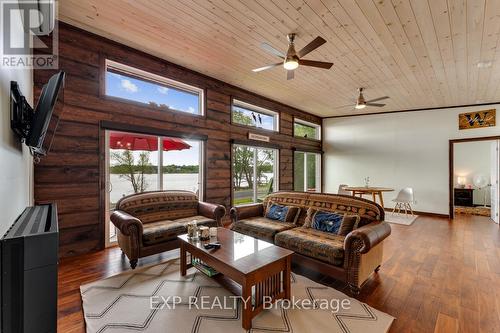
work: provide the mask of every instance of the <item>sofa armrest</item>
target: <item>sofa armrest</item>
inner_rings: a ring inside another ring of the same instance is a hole
[[[264,208],[262,203],[255,203],[257,204],[241,205],[243,206],[232,207],[230,211],[230,216],[233,223],[236,223],[238,220],[248,218],[248,217],[263,216]]]
[[[142,236],[143,230],[143,226],[141,221],[137,218],[123,211],[116,210],[111,214],[110,218],[113,224],[119,229],[121,233],[127,236],[131,236],[133,232],[136,233],[139,240]]]
[[[224,216],[226,212],[226,210],[224,206],[216,204],[204,202],[199,202],[198,205],[198,210],[199,214],[216,220],[218,226],[222,226],[222,219]]]
[[[391,234],[391,228],[389,224],[383,221],[379,222],[374,222],[354,230],[347,235],[344,241],[344,248],[346,252],[357,251],[362,254],[367,253],[370,249],[374,247],[381,242]]]

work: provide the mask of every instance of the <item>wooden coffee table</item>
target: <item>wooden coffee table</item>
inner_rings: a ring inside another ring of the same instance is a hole
[[[221,248],[206,250],[203,245],[215,240],[214,238],[208,241],[191,241],[186,234],[178,236],[181,244],[180,250],[181,254],[181,275],[185,276],[188,268],[192,267],[191,262],[187,263],[187,253],[190,253],[191,258],[198,258],[219,272],[214,278],[235,295],[241,296],[243,300],[251,300],[242,304],[242,327],[247,330],[251,328],[251,320],[264,309],[264,297],[268,297],[266,303],[270,299],[273,303],[278,299],[290,299],[291,259],[293,252],[270,243],[223,228],[219,226],[217,240],[221,244]],[[252,296],[255,298],[252,303]]]

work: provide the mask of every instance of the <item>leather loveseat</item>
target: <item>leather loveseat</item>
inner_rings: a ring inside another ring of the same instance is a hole
[[[187,191],[151,191],[124,197],[117,202],[115,211],[111,214],[111,220],[117,229],[118,244],[129,259],[131,267],[135,268],[139,258],[159,253],[176,248],[180,246],[177,236],[187,232],[187,224],[195,219],[199,225],[212,226],[222,226],[221,220],[225,214],[226,210],[223,206],[199,201],[195,193]]]

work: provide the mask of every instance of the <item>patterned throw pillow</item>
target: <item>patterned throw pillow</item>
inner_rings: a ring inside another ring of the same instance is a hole
[[[342,217],[341,221],[340,226],[337,232],[338,235],[345,236],[353,230],[357,228],[360,220],[360,215],[348,214],[344,212],[322,212],[328,214],[334,214],[338,215]],[[314,219],[317,213],[321,212],[314,208],[309,208],[304,222],[303,227],[308,228],[313,228]]]
[[[336,213],[327,212],[321,211],[317,211],[314,215],[312,221],[312,228],[321,231],[337,234],[340,228],[342,222],[344,218],[344,215]]]
[[[269,203],[265,213],[265,217],[283,222],[291,223],[295,223],[297,219],[300,212],[300,208],[293,206],[284,206],[276,204]]]
[[[360,220],[360,216],[358,215],[349,215],[345,214],[339,229],[338,234],[339,235],[343,236],[347,236],[350,232],[357,228]]]

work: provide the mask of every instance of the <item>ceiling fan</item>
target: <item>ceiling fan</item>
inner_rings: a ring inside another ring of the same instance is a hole
[[[303,48],[297,52],[295,49],[294,42],[296,34],[292,33],[287,35],[289,45],[286,54],[283,53],[265,42],[261,44],[262,49],[282,59],[283,61],[273,64],[251,70],[254,72],[258,72],[270,69],[282,65],[287,71],[287,80],[294,79],[294,70],[299,67],[299,65],[315,67],[326,69],[330,69],[334,63],[302,59],[303,57],[327,42],[321,37],[317,37]]]
[[[387,104],[375,103],[372,102],[380,101],[391,97],[387,96],[380,97],[366,101],[363,95],[363,88],[359,88],[358,90],[359,94],[358,99],[357,97],[355,108],[358,109],[362,109],[366,107],[367,106],[382,107],[386,105]]]

